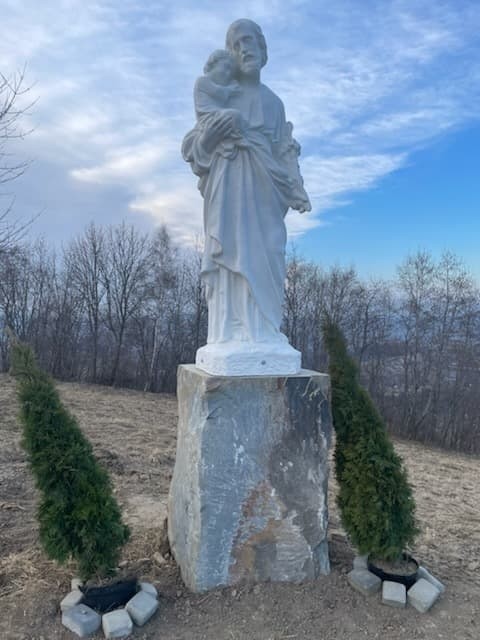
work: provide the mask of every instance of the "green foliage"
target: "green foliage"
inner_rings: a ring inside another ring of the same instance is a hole
[[[110,574],[117,565],[121,546],[126,542],[129,536],[129,530],[122,522],[119,508],[113,496],[109,477],[94,458],[91,445],[82,433],[75,419],[63,406],[52,380],[38,368],[31,350],[28,346],[16,343],[12,350],[12,374],[17,377],[18,395],[21,407],[20,419],[23,425],[23,444],[41,496],[38,512],[40,527],[40,540],[48,556],[62,563],[71,558],[77,561],[80,578],[87,579],[94,575],[101,576]]]
[[[336,475],[339,485],[338,503],[343,524],[353,544],[361,554],[367,554],[386,560],[396,560],[413,540],[418,532],[415,522],[415,505],[411,489],[401,459],[395,452],[379,413],[365,389],[359,385],[357,368],[352,358],[348,355],[345,340],[340,330],[333,322],[325,321],[323,328],[324,341],[329,355],[329,372],[331,377],[333,422],[336,433],[335,464]]]

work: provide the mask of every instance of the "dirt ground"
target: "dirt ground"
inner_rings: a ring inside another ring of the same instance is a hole
[[[340,526],[334,499],[335,483],[330,481],[330,548],[332,575],[303,585],[279,584],[245,585],[194,596],[184,588],[174,562],[158,563],[154,558],[161,541],[162,522],[166,512],[166,500],[175,457],[176,405],[175,397],[77,384],[59,384],[60,394],[93,444],[96,454],[111,473],[116,494],[132,531],[131,540],[125,549],[121,565],[123,574],[133,573],[153,582],[161,594],[160,612],[143,628],[134,630],[136,640],[270,640],[335,639],[356,640],[362,638],[480,640],[480,459],[448,453],[405,442],[394,443],[405,461],[415,490],[418,518],[423,531],[413,552],[415,556],[447,585],[447,591],[428,614],[421,615],[410,607],[402,611],[381,605],[379,595],[368,599],[350,589],[346,578],[354,554]],[[64,640],[76,637],[60,624],[59,602],[68,591],[74,567],[59,567],[46,559],[38,544],[35,516],[36,494],[20,443],[13,379],[0,374],[0,640]]]

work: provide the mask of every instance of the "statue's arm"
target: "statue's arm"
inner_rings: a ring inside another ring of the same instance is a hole
[[[219,112],[211,117],[203,124],[199,122],[196,127],[187,134],[184,139],[182,145],[182,154],[185,160],[190,163],[195,174],[200,176],[209,171],[211,163],[216,147],[226,138],[232,135],[234,131],[234,126],[231,113]]]
[[[210,113],[217,111],[219,107],[214,98],[220,87],[216,88],[210,80],[204,76],[200,76],[195,82],[194,91],[194,103],[197,119]]]
[[[218,111],[209,121],[208,126],[205,127],[202,132],[199,141],[206,153],[210,154],[213,153],[219,143],[224,139],[232,135],[234,131],[233,124],[232,115],[229,113]]]
[[[302,174],[301,176],[298,160],[301,150],[300,144],[293,137],[293,127],[292,123],[286,121],[283,105],[280,100],[281,107],[280,118],[280,130],[275,152],[278,160],[284,168],[289,176],[291,185],[290,192],[290,201],[289,206],[293,209],[297,210],[301,213],[311,210],[311,205],[309,197],[304,188]]]

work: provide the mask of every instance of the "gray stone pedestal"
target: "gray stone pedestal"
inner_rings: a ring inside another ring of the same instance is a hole
[[[329,573],[327,538],[327,506],[328,450],[331,433],[329,394],[329,379],[327,375],[305,370],[290,376],[226,377],[212,376],[191,365],[181,365],[178,372],[179,421],[176,463],[170,490],[168,509],[169,538],[173,554],[180,567],[184,582],[192,590],[198,592],[243,581],[302,581]]]

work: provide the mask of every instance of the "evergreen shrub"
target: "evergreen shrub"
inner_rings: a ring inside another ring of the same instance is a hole
[[[415,520],[415,505],[413,496],[401,458],[397,455],[387,433],[385,425],[367,391],[360,385],[358,371],[354,360],[348,355],[346,343],[342,333],[336,324],[328,320],[323,325],[324,342],[329,356],[329,371],[331,379],[333,424],[336,432],[335,469],[339,487],[338,504],[343,525],[352,543],[361,555],[368,554],[374,558],[395,562],[413,541],[418,531]]]
[[[85,580],[93,576],[98,578],[112,574],[118,562],[121,547],[129,539],[129,530],[122,522],[119,506],[114,498],[109,477],[94,457],[91,445],[81,431],[75,418],[64,407],[52,380],[37,365],[32,351],[28,346],[17,343],[12,348],[12,373],[17,379],[17,390],[21,408],[20,417],[23,427],[22,445],[28,455],[28,460],[41,496],[37,512],[40,528],[40,542],[49,557],[61,563],[73,558],[78,564],[78,574]]]

